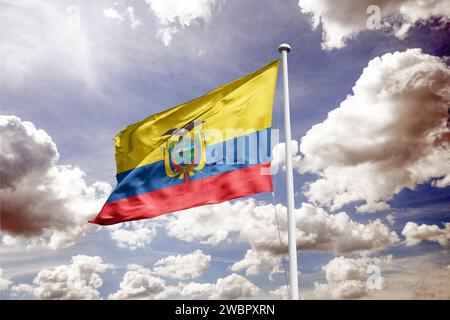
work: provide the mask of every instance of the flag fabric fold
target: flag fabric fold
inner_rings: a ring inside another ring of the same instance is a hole
[[[96,224],[107,225],[128,221],[151,218],[164,214],[203,205],[217,203],[262,192],[272,192],[270,169],[271,134],[272,110],[279,61],[277,60],[261,69],[212,91],[201,97],[149,117],[124,129],[115,138],[117,173],[117,185],[99,213],[91,222]]]

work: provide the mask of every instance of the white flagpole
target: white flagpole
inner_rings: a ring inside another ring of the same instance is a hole
[[[299,300],[298,290],[297,255],[296,240],[296,236],[295,234],[296,230],[294,212],[293,167],[292,166],[291,137],[290,116],[289,93],[288,76],[287,53],[291,51],[291,47],[287,44],[283,43],[278,47],[281,57],[283,72],[284,113],[285,135],[286,173],[287,203],[288,225],[288,239],[290,279],[290,300]]]

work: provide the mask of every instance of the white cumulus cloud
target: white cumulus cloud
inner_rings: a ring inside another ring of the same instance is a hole
[[[371,60],[353,87],[353,94],[348,96],[337,108],[331,111],[325,121],[313,126],[301,140],[300,151],[303,156],[299,170],[317,174],[319,178],[306,186],[306,194],[313,203],[329,206],[333,211],[353,201],[365,201],[357,209],[361,212],[372,212],[389,208],[386,201],[405,188],[413,189],[417,185],[431,181],[438,187],[446,187],[450,174],[450,130],[447,124],[450,95],[450,69],[440,58],[423,53],[420,49],[409,49],[403,52],[389,53]]]
[[[387,270],[383,269],[383,284],[381,290],[371,290],[369,297],[372,299],[414,299],[418,300],[431,299],[435,300],[440,299],[446,300],[450,299],[450,269],[445,265],[448,265],[448,257],[440,251],[418,256],[411,256],[392,260]]]
[[[159,224],[152,221],[145,220],[147,221],[135,221],[127,222],[106,227],[110,233],[111,239],[115,241],[118,247],[128,249],[133,251],[138,248],[143,248],[149,245],[152,241],[156,235]]]
[[[124,21],[124,17],[114,8],[111,7],[103,10],[103,14],[106,18],[113,19],[121,21]]]
[[[33,285],[25,284],[20,284],[11,288],[12,294],[19,295],[26,293],[34,295],[39,299],[66,300],[71,299],[100,299],[100,294],[97,289],[103,285],[103,281],[99,274],[114,268],[112,264],[104,263],[101,257],[95,256],[78,255],[71,258],[71,265],[62,265],[52,268],[41,270],[33,280]]]
[[[384,265],[390,264],[392,260],[392,256],[388,256],[381,258],[371,258],[365,257],[352,259],[340,256],[333,259],[321,268],[325,272],[327,283],[315,283],[313,295],[317,298],[327,299],[331,298],[336,299],[357,299],[368,295],[371,288],[368,287],[364,278],[367,276],[368,267],[373,265],[379,268]],[[379,281],[379,289],[381,289],[383,281],[381,277],[375,281]]]
[[[251,282],[245,278],[237,274],[232,274],[224,278],[219,278],[216,283],[214,292],[210,297],[210,299],[218,299],[227,300],[248,298],[248,299],[257,297],[257,296],[261,295],[261,290],[257,287]]]
[[[180,295],[195,298],[202,298],[206,297],[210,299],[235,300],[233,299],[248,299],[260,297],[264,294],[260,289],[247,279],[237,274],[234,273],[223,278],[219,278],[216,283],[197,283],[193,282],[188,284],[180,284],[181,288]]]
[[[450,6],[447,0],[347,0],[340,1],[332,0],[299,0],[298,3],[302,13],[311,15],[311,23],[315,29],[321,25],[322,29],[323,49],[329,50],[344,47],[349,39],[356,36],[360,32],[368,29],[368,22],[370,29],[374,22],[380,25],[376,28],[381,28],[387,32],[401,39],[405,37],[411,27],[418,23],[425,23],[429,18],[436,17],[443,19],[442,23],[448,22],[450,18]],[[379,12],[380,22],[372,19],[378,19],[377,13]],[[374,12],[374,5],[376,8]]]
[[[107,8],[103,10],[103,14],[106,18],[119,21],[120,22],[122,22],[126,20],[129,20],[130,27],[133,29],[141,25],[143,25],[142,24],[141,20],[136,18],[135,13],[134,7],[130,6],[129,6],[125,8],[120,10],[120,9],[113,7]]]
[[[0,292],[8,289],[9,287],[12,283],[9,279],[3,278],[3,269],[0,268]]]
[[[175,214],[176,218],[167,224],[167,234],[189,242],[198,241],[214,245],[226,240],[238,240],[249,242],[254,249],[267,251],[275,253],[287,253],[287,228],[286,207],[277,204],[278,220],[281,236],[281,246],[278,234],[275,207],[271,205],[259,205],[252,199],[247,200],[240,200],[233,203],[227,202],[216,205],[191,209]],[[338,254],[351,252],[381,250],[398,242],[398,236],[379,220],[364,224],[353,221],[346,213],[329,214],[324,210],[303,202],[300,209],[295,210],[297,245],[300,250],[320,251]]]
[[[172,39],[172,35],[178,32],[182,29],[200,22],[208,22],[224,1],[222,0],[192,0],[188,1],[180,0],[146,0],[146,2],[154,13],[159,21],[160,27],[158,34],[166,46],[170,45]]]
[[[419,244],[423,241],[431,241],[436,242],[445,247],[447,246],[450,240],[450,223],[444,223],[444,228],[441,228],[437,225],[431,225],[423,224],[419,225],[414,222],[409,222],[403,227],[402,234],[405,238],[406,245],[410,246]]]
[[[159,299],[164,299],[174,293],[175,288],[166,285],[165,281],[153,275],[151,270],[138,265],[130,265],[120,284],[120,289],[116,292],[109,295],[108,299],[117,300],[136,300]]]
[[[196,299],[202,299],[206,298],[210,295],[211,295],[215,288],[215,284],[209,283],[202,283],[192,282],[190,283],[180,284],[180,290],[179,294],[183,297],[185,298]]]
[[[251,249],[242,260],[232,265],[232,271],[239,271],[244,270],[249,276],[265,270],[271,270],[273,274],[279,271],[280,257],[287,253],[287,227],[286,208],[277,204],[278,220],[281,242],[278,235],[277,220],[275,216],[275,207],[271,205],[258,205],[253,199],[237,201],[233,203],[227,202],[216,205],[200,207],[174,214],[174,218],[166,226],[168,234],[185,241],[192,242],[196,241],[213,245],[226,241],[232,241],[249,242]],[[351,219],[346,213],[329,214],[324,210],[303,202],[300,209],[295,210],[297,245],[299,250],[327,252],[335,254],[342,254],[354,252],[371,252],[385,249],[398,243],[398,235],[379,220],[375,220],[366,224],[359,223]]]
[[[288,300],[289,298],[289,294],[288,287],[285,285],[279,287],[269,291],[269,295],[268,296],[272,299],[284,300]]]
[[[331,299],[329,298],[338,299],[357,299],[363,297],[367,295],[367,289],[365,283],[359,280],[347,280],[336,283],[326,284],[316,282],[314,292],[317,297],[323,299]]]
[[[275,145],[272,151],[272,158],[271,165],[272,173],[275,174],[280,167],[285,171],[286,160],[286,156],[285,152],[286,152],[285,144],[286,143],[282,142]],[[301,156],[299,153],[299,143],[295,140],[291,140],[291,150],[293,167],[298,168],[301,163]]]
[[[247,276],[260,274],[264,271],[269,270],[270,272],[269,277],[272,281],[273,274],[283,272],[282,265],[282,257],[280,256],[271,254],[271,252],[261,251],[257,251],[250,249],[246,253],[245,257],[241,260],[233,264],[230,269],[234,272],[238,272],[242,270],[245,270]]]
[[[156,274],[167,277],[175,279],[186,279],[199,277],[201,275],[208,269],[211,259],[211,255],[206,255],[200,250],[196,250],[190,254],[180,255],[174,255],[166,257],[156,262],[153,269]]]
[[[1,151],[0,156],[1,166],[0,170],[1,178],[0,194],[1,208],[1,232],[3,245],[16,245],[23,242],[28,245],[41,245],[54,249],[73,245],[90,227],[88,220],[98,212],[111,189],[109,185],[100,181],[88,186],[84,179],[84,174],[79,168],[68,165],[58,165],[59,156],[56,146],[48,134],[44,131],[36,128],[31,122],[23,121],[15,116],[0,116]]]

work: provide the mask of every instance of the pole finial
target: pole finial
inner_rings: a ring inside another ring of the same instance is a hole
[[[291,46],[290,45],[286,43],[283,43],[279,45],[278,50],[281,54],[282,51],[287,51],[288,54],[291,50]]]

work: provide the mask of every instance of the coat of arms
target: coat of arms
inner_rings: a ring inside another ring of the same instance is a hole
[[[163,136],[168,136],[163,147],[165,168],[166,174],[170,177],[179,177],[179,179],[185,179],[185,181],[189,181],[189,177],[194,176],[194,171],[203,169],[205,162],[205,139],[202,130],[202,120],[195,120],[190,122],[181,128],[173,128],[167,131]]]

